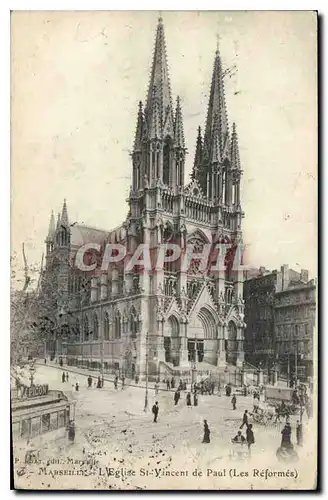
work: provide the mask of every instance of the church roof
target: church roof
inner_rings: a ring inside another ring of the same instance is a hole
[[[125,229],[122,225],[110,230],[101,229],[93,227],[80,224],[75,225],[71,226],[71,246],[79,247],[88,243],[94,243],[102,245],[106,243],[116,243],[122,241],[125,237]]]

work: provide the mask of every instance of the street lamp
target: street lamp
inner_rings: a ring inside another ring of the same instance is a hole
[[[148,409],[148,333],[147,331],[146,338],[146,375],[145,394],[145,398],[144,411],[146,412]]]
[[[32,387],[34,384],[34,375],[36,371],[35,364],[34,366],[34,361],[32,360],[30,364],[29,370],[30,374],[30,386]]]

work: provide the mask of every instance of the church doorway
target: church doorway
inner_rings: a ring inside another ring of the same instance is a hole
[[[234,322],[230,321],[228,325],[228,337],[225,343],[226,347],[226,359],[227,363],[231,364],[236,365],[237,357],[237,328]]]
[[[188,345],[187,343],[188,353],[188,361],[193,362],[202,362],[204,358],[204,340],[202,340],[188,339]]]
[[[179,349],[180,345],[179,340],[179,322],[175,316],[171,316],[168,320],[167,327],[164,337],[165,361],[171,363],[175,366],[179,366]]]

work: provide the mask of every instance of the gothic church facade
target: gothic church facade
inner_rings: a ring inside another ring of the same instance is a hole
[[[161,269],[127,271],[120,263],[90,277],[72,265],[77,250],[86,243],[97,243],[103,247],[108,243],[121,243],[131,256],[140,243],[149,245],[153,253],[158,252],[159,245],[170,241],[183,248],[192,243],[195,252],[201,253],[205,244],[242,242],[241,222],[243,215],[240,198],[240,179],[242,174],[235,123],[229,131],[225,98],[224,79],[221,58],[218,49],[215,56],[205,130],[203,135],[199,126],[191,183],[184,185],[186,151],[181,103],[179,97],[173,107],[167,63],[163,21],[159,18],[149,86],[144,105],[139,103],[136,131],[132,155],[132,184],[128,200],[128,215],[122,225],[114,230],[104,231],[77,224],[70,225],[66,201],[56,223],[52,214],[46,244],[47,250],[42,292],[47,297],[56,318],[56,330],[48,344],[49,349],[66,358],[68,364],[95,368],[118,369],[131,377],[145,374],[147,359],[149,373],[187,373],[193,365],[221,370],[229,365],[242,366],[244,359],[244,328],[243,271],[213,273],[201,270],[196,258],[187,271],[176,262],[168,263]]]

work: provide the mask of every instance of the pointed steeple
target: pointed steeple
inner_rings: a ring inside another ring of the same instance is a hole
[[[180,102],[180,98],[178,95],[177,99],[175,116],[174,127],[174,143],[175,147],[177,147],[185,149],[185,141],[183,127],[183,123],[181,107]]]
[[[151,111],[149,115],[148,128],[148,138],[151,139],[156,139],[161,137],[161,125],[160,114],[159,110],[158,101],[155,96],[156,94],[155,88],[153,88],[153,92],[154,98],[151,103]]]
[[[240,162],[239,149],[238,142],[238,138],[236,130],[236,125],[234,122],[233,124],[232,136],[231,141],[231,163],[232,169],[240,170],[241,169]]]
[[[137,124],[135,136],[134,147],[134,152],[141,150],[143,138],[144,137],[145,129],[144,117],[142,103],[143,102],[139,101],[138,111]]]
[[[67,227],[69,227],[68,213],[67,210],[66,199],[64,199],[64,201],[62,211],[61,221],[60,221],[62,226]]]
[[[154,123],[153,112],[158,114],[155,121],[159,120],[159,128],[158,132],[161,139],[162,137],[164,125],[167,120],[173,124],[173,117],[171,93],[167,62],[163,21],[161,16],[158,21],[152,67],[145,112],[148,134],[151,132],[150,124],[152,124],[152,133],[154,133]],[[153,105],[156,101],[157,107]]]
[[[197,137],[195,153],[194,162],[193,168],[191,176],[192,179],[196,179],[198,176],[198,172],[203,160],[203,144],[201,132],[201,128],[199,125],[198,129],[198,133]]]
[[[52,210],[51,214],[48,233],[47,239],[50,240],[52,240],[54,236],[56,228],[55,227],[55,220],[53,211]]]
[[[224,85],[222,64],[218,46],[215,55],[210,94],[206,124],[204,142],[206,144],[211,160],[212,150],[215,144],[214,141],[215,131],[218,135],[221,160],[223,160],[227,153],[227,147],[229,144],[229,133],[225,97],[225,92]]]

